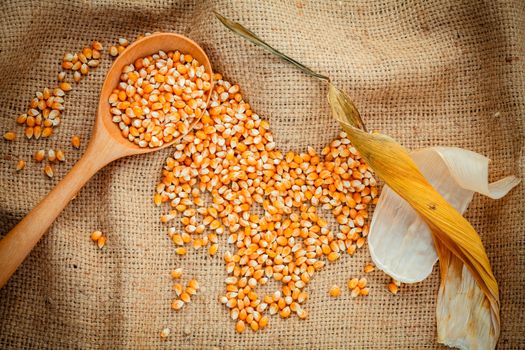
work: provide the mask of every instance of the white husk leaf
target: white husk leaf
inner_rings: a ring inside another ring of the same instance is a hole
[[[467,267],[456,257],[450,254],[447,261],[448,267],[446,281],[441,284],[438,295],[436,311],[438,342],[464,350],[485,349],[495,349],[500,330],[499,325],[499,320],[493,319],[494,315],[491,311],[490,304],[485,295],[476,282]]]
[[[423,280],[430,274],[437,259],[437,255],[429,228],[410,205],[388,187],[384,186],[377,206],[374,211],[368,238],[368,244],[372,259],[378,268],[397,280],[404,283],[414,283]],[[411,152],[411,156],[424,176],[441,195],[455,208],[462,213],[466,210],[475,191],[494,199],[501,198],[521,181],[514,176],[509,176],[493,183],[489,184],[488,179],[488,169],[489,159],[474,152],[454,147],[434,147]]]

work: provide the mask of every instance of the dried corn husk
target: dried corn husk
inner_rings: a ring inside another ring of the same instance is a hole
[[[442,281],[439,289],[436,312],[438,342],[464,350],[473,349],[495,349],[500,332],[499,316],[495,312],[487,297],[474,279],[467,266],[447,249],[443,248],[440,254],[440,271],[446,271],[445,277],[442,272]]]
[[[499,299],[499,290],[484,248],[479,236],[467,220],[439,194],[425,178],[405,149],[390,137],[380,134],[369,134],[353,126],[346,114],[355,113],[356,109],[342,91],[330,84],[329,91],[329,100],[334,115],[347,133],[349,138],[365,160],[381,179],[413,208],[430,228],[440,261],[441,282],[437,309],[438,341],[465,349],[493,349],[500,334]],[[480,338],[486,340],[482,343],[477,343]]]
[[[411,207],[400,197],[387,186],[383,187],[378,205],[375,209],[368,239],[371,256],[378,267],[397,280],[407,283],[417,282],[427,277],[431,272],[437,257],[430,229]],[[437,313],[438,341],[447,345],[465,349],[495,348],[500,325],[492,323],[490,308],[483,293],[464,264],[447,249],[443,249],[441,256],[443,269],[447,271],[446,282],[441,284],[438,296]],[[515,177],[510,176],[490,184],[488,180],[488,169],[489,159],[474,152],[453,147],[435,147],[412,152],[410,155],[426,178],[442,196],[462,214],[467,208],[475,191],[494,199],[501,198],[521,181]]]
[[[304,72],[329,84],[328,100],[335,118],[337,119],[360,154],[380,178],[395,192],[411,205],[430,228],[440,261],[441,281],[437,314],[438,319],[439,341],[449,344],[468,348],[477,346],[491,348],[495,346],[499,333],[499,295],[498,286],[480,238],[468,221],[437,192],[421,173],[405,149],[390,137],[380,134],[370,134],[365,131],[360,115],[348,96],[322,76],[271,47],[246,28],[215,13],[224,25],[235,33],[264,48],[273,54],[296,66]],[[459,295],[463,299],[463,307],[454,309],[453,300],[454,288],[461,293],[467,291],[463,296]],[[480,339],[488,340],[483,344],[474,343],[474,338],[484,332]],[[455,328],[453,333],[442,334],[451,330],[450,326]]]
[[[379,202],[374,211],[368,238],[369,248],[374,263],[383,271],[400,282],[409,283],[419,282],[429,275],[438,257],[434,245],[430,229],[409,204],[387,186],[383,187]],[[461,213],[465,212],[475,191],[494,199],[501,198],[521,181],[514,176],[510,176],[490,184],[488,180],[488,171],[489,159],[477,153],[454,147],[435,147],[414,151],[409,154],[427,180],[449,203]]]

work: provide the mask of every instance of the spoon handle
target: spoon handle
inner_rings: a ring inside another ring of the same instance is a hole
[[[114,159],[109,159],[95,149],[95,147],[88,147],[85,154],[73,167],[70,171],[44,199],[25,216],[0,242],[0,289],[4,286],[15,271],[24,260],[61,212],[90,178],[100,169]]]

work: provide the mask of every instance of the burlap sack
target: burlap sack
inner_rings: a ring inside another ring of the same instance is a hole
[[[269,119],[280,149],[305,150],[308,144],[319,150],[340,130],[328,111],[325,87],[230,33],[212,17],[212,8],[240,22],[274,45],[313,68],[334,78],[354,99],[369,127],[389,134],[411,149],[442,144],[467,148],[492,158],[491,179],[510,174],[524,176],[525,3],[520,0],[503,2],[449,1],[337,1],[315,2],[303,1],[190,1],[173,3],[168,1],[28,1],[3,1],[0,13],[0,102],[1,133],[11,128],[22,134],[13,119],[24,110],[36,91],[54,84],[63,52],[76,50],[98,38],[106,47],[122,35],[131,39],[146,31],[172,31],[189,36],[204,47],[218,72],[239,85],[256,112]],[[210,258],[202,249],[183,258],[177,257],[159,217],[163,210],[152,206],[152,193],[169,149],[155,153],[117,161],[98,173],[67,208],[6,287],[0,290],[0,347],[10,349],[65,348],[80,349],[161,348],[195,349],[356,349],[441,348],[436,344],[435,305],[438,283],[438,271],[421,284],[403,286],[400,295],[391,296],[385,288],[387,277],[378,271],[370,276],[371,296],[354,301],[347,292],[337,299],[327,297],[328,287],[335,282],[343,286],[349,277],[360,275],[364,263],[370,260],[365,248],[353,257],[347,256],[315,276],[309,287],[308,320],[271,318],[267,330],[237,335],[225,308],[216,301],[226,276],[221,256],[228,247],[222,242],[218,257]],[[106,55],[101,66],[75,87],[67,99],[63,122],[51,140],[0,142],[1,233],[7,233],[66,173],[83,152],[92,128],[99,89],[111,59]],[[466,215],[481,235],[500,286],[502,326],[499,348],[524,348],[525,282],[523,188],[522,184],[502,200],[495,201],[476,195]],[[195,276],[205,288],[187,308],[177,313],[169,308],[172,293],[169,270],[181,265],[188,275]],[[67,164],[55,167],[56,177],[50,181],[30,158],[35,149],[54,147],[66,150]],[[89,233],[97,228],[108,235],[107,248],[99,251],[89,239]],[[74,133],[82,136],[82,150],[73,150],[69,140]],[[27,159],[28,167],[20,173],[13,171],[18,158]],[[160,340],[159,331],[166,326],[173,330],[168,340]]]

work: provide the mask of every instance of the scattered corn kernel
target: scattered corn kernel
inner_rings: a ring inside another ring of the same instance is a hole
[[[97,242],[102,236],[102,232],[98,230],[92,232],[90,237],[92,241]]]
[[[359,280],[357,278],[353,278],[348,281],[347,285],[350,291],[351,290],[352,290],[357,287]]]
[[[49,162],[53,162],[57,159],[56,154],[56,153],[53,149],[49,149],[48,152],[48,160]]]
[[[181,300],[186,303],[189,303],[191,300],[191,298],[189,294],[185,292],[183,292],[180,296]]]
[[[51,165],[47,164],[47,166],[46,164],[43,170],[46,175],[50,178],[52,178],[54,175],[53,169],[52,169]]]
[[[196,290],[200,289],[199,288],[199,285],[196,279],[192,279],[188,282],[188,286]]]
[[[214,255],[217,253],[218,248],[218,244],[212,244],[209,249],[209,254],[213,256]]]
[[[103,49],[103,47],[101,43],[97,41],[93,41],[92,46],[91,44],[92,49],[99,51],[102,51]]]
[[[175,292],[178,295],[176,296],[180,296],[182,293],[184,289],[182,285],[183,284],[177,283],[173,285],[173,288]]]
[[[387,286],[388,290],[394,295],[398,293],[400,284],[399,282],[393,279],[392,279],[390,283]]]
[[[175,252],[179,255],[185,255],[187,252],[186,248],[182,247],[177,247],[179,248],[176,248]]]
[[[18,124],[22,124],[22,125],[26,123],[27,118],[27,114],[21,114],[23,115],[19,115],[16,119],[16,123]]]
[[[336,260],[340,257],[339,253],[338,253],[334,251],[333,251],[329,253],[327,259],[328,257],[328,260],[332,262]]]
[[[235,328],[238,333],[240,333],[244,332],[245,328],[245,322],[242,320],[238,320],[236,324]]]
[[[364,270],[365,273],[369,273],[375,270],[375,265],[373,263],[369,263],[365,265]]]
[[[31,139],[33,136],[33,131],[34,131],[33,127],[27,127],[24,132],[24,133],[26,137],[26,138]]]
[[[46,138],[52,135],[53,131],[52,127],[44,127],[41,133],[41,136],[45,138]]]
[[[113,57],[119,56],[118,55],[119,53],[117,47],[115,46],[111,46],[109,49],[109,54]]]
[[[101,249],[105,246],[107,239],[105,236],[101,236],[97,241],[97,246]]]
[[[20,159],[21,160],[18,160],[16,167],[16,171],[20,171],[25,168],[26,162],[24,160]]]
[[[173,279],[177,279],[181,277],[183,273],[183,272],[182,268],[178,268],[176,269],[171,272],[171,276]]]
[[[59,85],[61,90],[65,91],[66,92],[72,90],[72,88],[71,84],[70,84],[66,82],[61,82]]]
[[[176,300],[174,300],[171,305],[172,309],[177,310],[181,310],[185,303],[182,300],[178,299]]]
[[[341,295],[341,291],[339,286],[335,285],[330,288],[329,293],[331,297],[339,297]]]
[[[169,328],[165,328],[161,330],[160,335],[161,338],[167,338],[170,334],[171,332]]]
[[[357,286],[361,289],[365,287],[366,287],[367,283],[367,279],[363,277],[364,278],[359,279]]]
[[[14,132],[8,131],[10,132],[6,132],[3,136],[5,140],[12,141],[16,139],[16,133]]]
[[[40,138],[42,135],[42,130],[41,126],[37,125],[33,127],[33,137],[36,139],[40,139]]]
[[[301,319],[306,319],[307,317],[307,311],[303,309],[300,309],[297,313],[298,317]]]
[[[79,71],[75,71],[73,74],[73,79],[76,83],[80,82],[81,78],[82,80],[82,75]]]
[[[40,162],[44,160],[45,154],[45,150],[42,149],[35,152],[34,157],[34,158],[36,162]]]
[[[80,147],[80,137],[78,135],[74,135],[72,138],[71,142],[74,148],[75,147],[77,149],[81,148]]]
[[[62,150],[56,150],[56,159],[61,162],[64,162],[65,160],[65,156]]]

